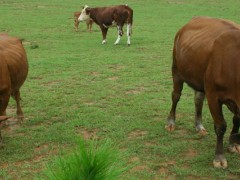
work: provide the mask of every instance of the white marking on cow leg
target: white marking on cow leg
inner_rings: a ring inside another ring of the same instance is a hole
[[[117,26],[118,32],[118,37],[114,44],[116,45],[119,44],[121,38],[122,32],[121,27],[119,26]]]
[[[102,25],[106,28],[108,28],[108,26],[104,24]]]
[[[127,45],[128,45],[132,44],[130,43],[131,29],[131,24],[127,24]]]
[[[102,42],[102,44],[107,44],[105,43],[107,42],[105,38]]]
[[[118,37],[114,44],[116,45],[119,44],[121,37],[119,34]]]

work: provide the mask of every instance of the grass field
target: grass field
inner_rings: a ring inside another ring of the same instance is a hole
[[[45,179],[44,172],[47,164],[51,164],[55,156],[65,153],[71,153],[76,144],[78,138],[102,140],[108,139],[119,146],[119,150],[127,154],[127,158],[122,160],[133,166],[120,178],[128,179],[240,179],[240,155],[227,153],[228,138],[232,124],[232,114],[225,109],[225,115],[228,125],[224,143],[229,166],[226,170],[212,168],[216,139],[211,118],[206,101],[204,105],[203,123],[209,134],[203,137],[195,133],[194,124],[193,92],[189,87],[185,86],[182,97],[177,110],[177,124],[176,131],[172,133],[166,132],[164,128],[170,107],[172,86],[171,73],[171,57],[174,36],[178,29],[185,24],[194,16],[209,16],[229,19],[240,23],[239,9],[240,1],[232,0],[179,0],[130,0],[126,1],[100,0],[85,1],[71,0],[40,0],[0,0],[0,30],[24,39],[24,45],[28,54],[29,66],[29,75],[21,90],[23,111],[25,115],[25,121],[21,126],[17,125],[6,126],[2,131],[5,147],[0,150],[0,179]],[[108,31],[107,44],[101,45],[102,37],[99,28],[94,24],[92,33],[87,32],[85,23],[80,23],[79,32],[74,32],[73,19],[73,12],[79,11],[82,6],[86,4],[93,7],[120,4],[127,4],[134,9],[133,33],[130,47],[126,45],[126,36],[124,35],[119,45],[113,45],[117,37],[117,30],[113,28]],[[7,111],[8,115],[15,117],[15,103],[11,100]],[[32,49],[30,44],[38,44],[38,48]]]

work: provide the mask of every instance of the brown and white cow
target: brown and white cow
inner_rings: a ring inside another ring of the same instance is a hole
[[[74,21],[75,31],[77,32],[78,31],[79,23],[78,19],[81,13],[82,12],[74,12]],[[92,28],[93,20],[92,19],[88,19],[87,21],[86,19],[87,30],[90,32],[92,32]]]
[[[127,23],[127,44],[130,45],[130,37],[132,32],[133,14],[133,10],[127,5],[122,5],[107,7],[101,7],[91,8],[86,5],[82,10],[81,14],[79,17],[79,21],[83,21],[92,18],[95,23],[98,24],[102,32],[102,35],[103,39],[102,44],[106,44],[106,38],[107,32],[109,27],[113,26],[117,26],[118,32],[118,37],[116,41],[115,40],[115,45],[119,44],[122,34],[123,36],[123,31],[122,29],[125,23],[126,25]]]
[[[22,121],[23,119],[23,113],[20,104],[20,88],[23,84],[27,76],[28,72],[28,67],[27,56],[24,48],[21,41],[17,38],[13,37],[10,37],[6,34],[0,34],[0,122],[7,119],[6,112],[6,108],[7,108],[10,96],[11,96],[15,99],[17,106],[17,112],[16,110],[18,121]],[[1,131],[0,133],[0,144],[1,142]]]
[[[176,107],[181,95],[184,81],[186,83],[195,90],[195,126],[198,131],[205,132],[205,130],[201,122],[202,116],[202,109],[204,97],[206,96],[211,114],[214,121],[214,127],[217,138],[215,157],[213,163],[214,167],[218,167],[227,168],[227,161],[224,154],[223,143],[223,139],[226,129],[226,125],[221,106],[226,105],[230,111],[234,114],[233,119],[233,126],[229,140],[230,144],[229,149],[232,152],[236,152],[240,153],[240,137],[239,133],[240,119],[240,28],[238,24],[228,20],[205,17],[196,17],[180,29],[175,36],[173,52],[172,74],[173,82],[172,103],[172,107],[168,118],[168,122],[166,126],[167,130],[171,131],[175,129],[175,117]]]

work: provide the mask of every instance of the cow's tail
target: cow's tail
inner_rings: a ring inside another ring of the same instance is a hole
[[[133,23],[133,11],[128,5],[124,5],[128,8],[128,17],[129,15],[128,20],[128,24],[132,25],[131,26],[131,33],[130,31],[131,35],[133,33],[132,29]]]

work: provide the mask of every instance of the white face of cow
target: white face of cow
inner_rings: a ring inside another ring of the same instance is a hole
[[[89,7],[86,5],[85,5],[81,12],[81,14],[78,19],[78,21],[85,21],[89,19],[90,19],[90,15],[91,14],[87,13],[86,9]]]

